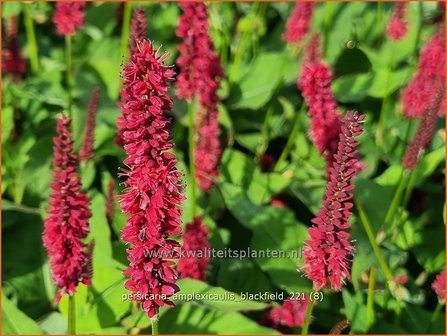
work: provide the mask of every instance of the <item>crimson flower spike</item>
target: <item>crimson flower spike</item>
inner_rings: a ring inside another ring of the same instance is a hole
[[[147,28],[146,12],[144,8],[138,8],[134,10],[131,22],[130,36],[130,42],[129,57],[135,52],[137,52],[137,44],[146,38]],[[119,115],[117,119],[117,135],[115,141],[118,146],[123,147],[124,143],[123,137],[123,133],[125,130],[125,125],[126,123],[123,115]],[[126,99],[126,97],[121,97],[122,100]],[[123,90],[121,93],[123,94]]]
[[[397,41],[405,37],[408,31],[407,12],[408,7],[408,3],[401,2],[396,3],[390,20],[387,27],[386,33],[393,41]]]
[[[100,93],[99,88],[95,88],[92,93],[89,103],[85,123],[85,127],[83,141],[79,152],[79,156],[81,161],[88,161],[94,157],[94,133],[96,121],[95,122],[99,99],[99,95]]]
[[[56,2],[56,9],[53,18],[53,22],[56,26],[57,34],[70,36],[75,34],[78,29],[84,25],[84,10],[86,6],[85,2],[78,1],[76,2]]]
[[[180,234],[181,211],[179,207],[184,198],[180,191],[183,187],[179,180],[182,174],[176,168],[177,160],[172,150],[174,146],[172,142],[167,115],[172,105],[172,99],[167,95],[168,83],[175,74],[173,69],[162,64],[168,55],[159,55],[150,42],[144,40],[137,43],[137,49],[131,56],[123,71],[123,85],[121,97],[126,97],[120,104],[125,123],[125,130],[123,134],[124,148],[127,156],[124,162],[126,168],[121,175],[126,177],[124,193],[119,197],[121,210],[129,216],[121,236],[122,240],[129,245],[127,249],[129,266],[123,273],[129,278],[124,286],[134,294],[133,299],[140,304],[149,317],[156,315],[160,307],[174,305],[169,298],[180,289],[175,285],[178,275],[174,268],[174,262],[168,259],[177,258],[180,245],[168,237]]]
[[[445,47],[445,28],[443,25],[438,28],[438,32],[431,37],[422,49],[419,59],[417,71],[406,88],[405,88],[401,97],[402,109],[405,116],[409,118],[413,118],[422,116],[426,107],[437,93],[433,86],[433,80],[436,79],[445,84],[446,76],[445,68],[446,64]],[[445,113],[445,93],[443,93],[442,101],[437,112],[438,116],[443,116]]]
[[[445,300],[446,283],[445,270],[444,270],[438,274],[435,279],[432,285],[433,290],[436,292],[440,301],[444,302]]]
[[[205,280],[206,272],[210,259],[207,251],[210,247],[208,239],[208,228],[202,223],[202,218],[199,216],[194,218],[193,222],[187,225],[183,238],[182,252],[184,253],[179,260],[177,267],[181,278],[191,278],[201,280]]]
[[[198,2],[187,2],[179,4],[184,12],[179,20],[179,24],[176,35],[184,40],[178,47],[180,54],[177,63],[180,69],[176,84],[177,93],[180,98],[189,100],[194,96],[198,97],[199,109],[196,115],[194,144],[195,148],[194,156],[195,174],[199,187],[205,191],[210,190],[218,175],[218,169],[221,153],[219,138],[220,134],[218,123],[218,108],[219,98],[217,94],[221,79],[224,75],[220,61],[209,34],[208,14],[206,4]]]
[[[301,92],[306,102],[311,119],[311,127],[310,134],[312,139],[320,154],[325,154],[329,168],[333,160],[333,155],[337,149],[338,136],[340,131],[340,122],[337,110],[338,106],[331,89],[332,75],[329,65],[321,60],[320,41],[319,34],[314,34],[307,47],[302,69],[297,85]]]
[[[3,71],[9,73],[13,76],[16,81],[25,73],[26,69],[26,65],[25,61],[22,56],[19,44],[18,35],[18,29],[17,16],[10,16],[7,20],[6,39],[6,43],[7,49],[2,51],[2,55],[3,59],[2,65]]]
[[[134,10],[131,22],[130,41],[130,54],[136,51],[138,41],[141,41],[146,38],[147,30],[147,25],[146,12],[144,8],[138,8]]]
[[[52,190],[50,205],[49,216],[45,221],[43,236],[43,242],[50,258],[51,271],[53,280],[59,288],[56,300],[59,301],[63,293],[73,295],[79,282],[89,285],[91,284],[91,249],[83,241],[89,233],[89,226],[88,221],[91,215],[89,208],[89,197],[84,193],[80,192],[81,183],[76,171],[78,166],[76,157],[73,153],[73,142],[70,130],[71,119],[64,114],[57,119],[57,132],[58,136],[54,138],[53,181],[50,186]]]
[[[438,88],[435,96],[434,96],[426,107],[415,136],[407,147],[403,160],[403,164],[404,168],[409,169],[415,168],[420,154],[431,142],[435,129],[437,116],[440,106],[443,102],[445,103],[445,86],[443,82],[437,82],[436,80],[432,80],[431,88],[436,92],[436,88]]]
[[[313,2],[297,2],[293,11],[286,24],[286,30],[282,36],[283,40],[289,43],[298,43],[302,41],[309,31],[312,21],[313,13],[315,5]]]
[[[352,192],[354,188],[352,181],[358,171],[357,147],[359,143],[354,139],[364,131],[360,125],[364,119],[364,115],[360,115],[356,112],[348,112],[342,122],[337,151],[334,157],[334,161],[330,167],[327,186],[322,206],[312,221],[315,225],[308,229],[310,239],[306,241],[303,250],[305,261],[304,268],[306,276],[313,281],[313,289],[317,290],[326,287],[336,290],[340,290],[345,280],[350,274],[350,258],[353,254],[354,249],[349,242],[350,235],[347,231],[350,226],[348,221],[352,214],[350,210],[353,205],[350,201],[353,197]]]
[[[304,323],[307,307],[310,302],[310,298],[308,294],[304,294],[304,298],[296,298],[286,299],[280,306],[272,308],[272,309],[261,317],[260,324],[279,330],[281,330],[285,327],[291,328],[302,327]]]

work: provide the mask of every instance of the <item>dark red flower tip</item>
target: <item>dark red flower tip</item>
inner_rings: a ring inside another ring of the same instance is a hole
[[[289,206],[288,205],[287,198],[285,194],[277,194],[271,199],[270,204],[275,207],[281,208]]]
[[[85,123],[84,135],[82,144],[79,153],[79,157],[81,161],[88,161],[94,157],[94,133],[96,121],[96,114],[98,106],[100,93],[99,88],[95,88],[92,92],[87,111]]]
[[[321,154],[325,153],[328,166],[332,163],[333,155],[337,149],[338,136],[340,131],[340,122],[337,110],[338,106],[331,89],[332,74],[328,65],[320,60],[319,43],[319,38],[317,33],[310,42],[307,51],[306,61],[304,62],[302,71],[297,84],[306,102],[311,119],[311,137],[315,145]]]
[[[407,12],[408,7],[408,3],[401,2],[396,3],[390,20],[387,27],[386,33],[393,41],[397,41],[401,39],[406,35],[408,31]]]
[[[207,251],[210,247],[208,239],[208,228],[204,225],[200,216],[193,218],[193,222],[187,225],[183,236],[182,255],[178,263],[177,268],[181,278],[191,278],[201,280],[205,280],[207,267],[210,259]]]
[[[298,327],[302,327],[304,324],[305,316],[308,305],[310,301],[309,296],[306,294],[301,298],[288,299],[283,302],[281,306],[275,307],[261,317],[261,324],[275,329],[283,330],[283,327],[293,328]]]
[[[422,49],[419,60],[417,71],[406,88],[405,88],[401,97],[402,109],[406,117],[410,118],[419,117],[423,114],[426,107],[437,93],[435,88],[433,88],[433,81],[439,80],[440,82],[445,83],[446,76],[445,67],[445,35],[444,26],[441,26],[436,34],[432,36]],[[445,92],[444,96],[437,112],[438,116],[443,116],[445,113]]]
[[[301,42],[304,37],[308,32],[310,28],[312,21],[313,13],[315,4],[312,2],[297,2],[293,11],[286,24],[286,30],[282,36],[283,40],[289,43],[297,43]]]
[[[352,197],[352,191],[354,187],[352,180],[358,171],[357,147],[359,143],[354,139],[362,133],[361,124],[365,117],[355,112],[348,112],[343,120],[339,137],[338,148],[330,168],[326,191],[322,206],[312,221],[314,226],[308,229],[310,239],[306,241],[303,250],[305,261],[304,268],[306,276],[313,281],[313,290],[319,290],[324,287],[328,287],[334,290],[340,290],[345,279],[349,277],[350,259],[354,250],[349,241],[350,235],[347,231],[350,226],[348,221],[352,214],[350,210],[354,205],[349,201]]]
[[[10,74],[17,80],[25,73],[26,69],[26,65],[25,61],[22,56],[21,50],[19,45],[18,34],[18,24],[16,16],[11,16],[7,19],[6,40],[6,49],[2,51],[2,67],[3,71]]]
[[[423,114],[418,128],[414,137],[407,148],[403,160],[403,164],[404,168],[409,169],[415,168],[420,154],[430,143],[433,137],[435,130],[437,115],[441,105],[445,103],[445,84],[436,80],[432,80],[431,89],[436,93],[425,106],[425,110]]]
[[[197,2],[180,3],[183,13],[179,20],[179,25],[177,31],[177,36],[183,39],[178,48],[180,53],[177,63],[180,69],[176,84],[178,96],[183,99],[190,99],[196,95],[200,106],[195,121],[195,133],[194,142],[195,146],[194,159],[196,178],[201,189],[207,191],[212,187],[218,175],[218,165],[220,160],[221,152],[219,139],[220,131],[218,124],[218,108],[219,99],[217,92],[221,78],[224,76],[221,64],[209,34],[208,14],[206,4]]]
[[[432,285],[433,290],[435,291],[438,296],[439,300],[444,301],[445,301],[446,282],[445,271],[444,269],[443,271],[438,274],[435,279]]]
[[[131,22],[130,39],[130,53],[132,53],[136,50],[137,46],[137,42],[144,40],[146,38],[147,30],[147,25],[146,12],[144,8],[138,8],[134,10]]]
[[[86,6],[85,2],[78,1],[76,2],[57,2],[55,12],[53,18],[53,22],[56,26],[57,34],[62,35],[66,35],[70,36],[75,34],[78,29],[84,25],[84,10]]]
[[[180,191],[183,187],[179,180],[182,173],[176,169],[177,160],[174,154],[167,115],[172,105],[172,99],[167,95],[168,83],[175,74],[172,68],[162,64],[168,55],[159,55],[150,42],[145,40],[137,43],[136,51],[131,56],[123,71],[123,86],[120,107],[122,112],[124,125],[123,140],[127,157],[124,161],[126,168],[121,175],[126,177],[124,193],[119,197],[122,211],[129,215],[126,225],[122,231],[121,239],[129,245],[127,251],[130,264],[124,273],[129,278],[124,286],[134,294],[134,300],[141,303],[149,318],[157,314],[159,307],[173,305],[169,298],[179,289],[175,283],[178,276],[169,257],[174,258],[179,247],[178,243],[168,237],[180,234],[181,211],[179,207],[184,198]]]
[[[60,289],[60,296],[64,293],[73,295],[79,282],[89,285],[91,284],[91,250],[83,241],[89,233],[89,226],[88,221],[91,215],[89,208],[89,197],[84,193],[80,192],[81,183],[76,171],[78,166],[76,157],[73,153],[73,144],[72,135],[70,131],[71,119],[64,114],[57,119],[57,137],[54,138],[53,181],[50,186],[52,190],[50,205],[49,216],[45,221],[43,236],[43,243],[48,252],[53,280]]]

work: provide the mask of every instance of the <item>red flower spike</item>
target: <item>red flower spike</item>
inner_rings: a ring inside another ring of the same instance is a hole
[[[312,21],[313,13],[315,4],[312,2],[297,2],[293,11],[286,24],[286,30],[282,36],[283,40],[289,43],[297,43],[301,42],[304,37],[308,32],[310,28]]]
[[[353,187],[352,180],[358,171],[357,147],[359,143],[354,139],[362,133],[362,128],[360,124],[364,119],[364,115],[359,115],[355,112],[348,112],[343,120],[339,137],[338,149],[334,157],[334,161],[329,170],[328,182],[322,206],[312,221],[315,225],[308,230],[310,239],[306,241],[303,250],[305,260],[304,269],[307,277],[313,281],[313,289],[317,290],[326,287],[336,290],[340,290],[345,279],[349,277],[350,259],[354,250],[349,241],[350,234],[346,231],[349,227],[348,221],[352,214],[350,210],[353,205],[349,200],[353,197],[352,193]]]
[[[184,233],[182,251],[185,254],[179,260],[177,268],[181,278],[191,278],[201,280],[205,280],[206,272],[209,262],[209,257],[206,252],[210,247],[208,239],[208,228],[202,222],[202,217],[195,217],[192,223],[188,224]]]
[[[177,258],[179,244],[168,237],[180,234],[181,211],[179,207],[184,198],[180,191],[183,187],[179,180],[182,174],[176,169],[177,161],[172,151],[173,145],[168,127],[169,123],[167,115],[172,105],[172,99],[167,95],[168,83],[175,74],[172,68],[163,65],[163,61],[167,58],[167,54],[159,56],[149,41],[137,42],[137,49],[131,56],[123,71],[123,86],[120,106],[125,124],[123,135],[124,148],[127,156],[124,162],[127,168],[121,173],[126,177],[125,192],[119,197],[121,210],[129,215],[126,225],[122,231],[121,239],[129,245],[127,251],[130,264],[123,274],[129,277],[124,286],[135,295],[134,300],[140,303],[150,318],[158,312],[159,307],[173,305],[169,297],[179,290],[175,283],[178,276],[173,267],[174,263],[166,258]]]
[[[435,291],[438,296],[439,300],[444,301],[445,301],[446,282],[445,271],[444,269],[442,272],[437,275],[432,285],[433,290]]]
[[[309,303],[309,296],[305,293],[305,297],[301,299],[289,299],[285,300],[281,306],[275,307],[273,308],[263,316],[261,318],[261,324],[272,328],[280,330],[284,327],[294,328],[297,327],[302,327],[304,323],[306,311]]]
[[[7,21],[7,25],[6,36],[7,44],[6,42],[7,49],[2,51],[2,58],[3,60],[2,65],[3,71],[11,74],[17,81],[25,73],[26,69],[26,65],[25,61],[22,56],[19,44],[18,35],[18,25],[16,16],[10,16]]]
[[[339,116],[337,112],[337,103],[334,97],[331,89],[332,75],[329,66],[321,61],[320,57],[319,42],[319,37],[316,33],[308,45],[306,52],[304,65],[297,84],[298,88],[300,89],[308,107],[308,111],[311,117],[311,137],[315,145],[321,154],[325,153],[328,166],[332,163],[333,155],[337,149],[338,135],[340,131],[340,123]]]
[[[390,20],[387,27],[386,33],[393,41],[397,41],[405,37],[408,31],[407,12],[408,7],[408,3],[401,2],[396,3]]]
[[[130,42],[129,57],[135,52],[137,52],[137,43],[140,42],[146,38],[147,28],[146,12],[144,8],[138,8],[133,12],[132,21],[131,19]],[[122,148],[124,146],[123,133],[125,130],[125,121],[123,115],[119,115],[117,119],[117,135],[115,139],[115,143]],[[123,101],[127,98],[123,95],[120,99]],[[122,96],[125,92],[121,92]]]
[[[404,168],[409,169],[415,168],[420,154],[431,142],[435,129],[437,116],[437,112],[439,111],[441,104],[445,103],[445,85],[442,83],[432,81],[431,87],[435,93],[437,88],[437,93],[426,106],[416,133],[406,150],[403,160],[403,164]]]
[[[77,159],[73,153],[73,142],[70,130],[71,119],[64,114],[57,119],[57,132],[58,136],[54,138],[53,181],[50,186],[52,190],[50,205],[49,216],[45,221],[43,236],[43,242],[49,256],[53,282],[59,287],[58,299],[65,293],[73,295],[79,282],[89,285],[91,284],[91,249],[82,240],[86,238],[89,232],[89,226],[88,221],[91,216],[89,208],[89,197],[84,193],[80,192],[81,182],[76,172],[77,168]]]
[[[88,161],[94,157],[94,133],[96,121],[95,121],[99,100],[99,95],[100,93],[99,88],[95,88],[92,93],[89,103],[85,123],[85,128],[83,142],[80,149],[79,153],[79,157],[81,161]]]
[[[137,43],[145,39],[147,32],[147,25],[146,12],[144,8],[138,8],[134,10],[131,22],[130,41],[130,53],[136,52]]]
[[[207,6],[203,3],[194,2],[180,3],[183,13],[179,20],[179,25],[177,31],[177,36],[183,39],[178,49],[180,53],[177,63],[180,69],[180,73],[177,78],[176,87],[179,98],[190,100],[193,96],[197,96],[200,105],[195,122],[195,156],[196,178],[201,189],[207,191],[211,188],[218,175],[217,168],[220,160],[221,150],[219,141],[220,131],[218,124],[218,112],[217,107],[219,100],[217,93],[219,82],[223,75],[223,70],[209,34],[209,30]]]
[[[444,26],[440,26],[438,32],[432,36],[423,48],[420,55],[417,71],[408,85],[404,90],[401,98],[402,108],[406,117],[411,118],[422,116],[427,105],[431,101],[433,96],[437,93],[433,86],[433,81],[438,81],[445,83],[446,78],[445,67],[445,35]],[[443,116],[445,113],[445,92],[441,103],[437,112],[438,116]]]
[[[70,36],[75,34],[78,29],[84,26],[84,10],[86,6],[86,2],[76,2],[57,2],[55,12],[53,18],[53,22],[56,26],[57,34]]]

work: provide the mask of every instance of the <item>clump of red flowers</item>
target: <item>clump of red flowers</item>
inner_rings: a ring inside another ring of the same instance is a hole
[[[168,83],[175,74],[172,68],[162,64],[168,55],[160,55],[149,41],[137,42],[137,49],[131,56],[123,71],[123,85],[122,100],[120,104],[125,123],[125,130],[123,134],[124,147],[127,156],[124,163],[127,168],[121,173],[126,177],[124,193],[120,197],[121,210],[129,216],[125,227],[122,231],[122,240],[130,245],[127,249],[129,266],[123,273],[130,278],[125,282],[125,287],[135,295],[134,300],[141,303],[148,316],[153,317],[163,305],[174,306],[170,298],[179,289],[176,284],[178,273],[173,269],[174,262],[168,259],[175,258],[180,245],[168,237],[180,234],[180,221],[181,211],[178,207],[184,198],[180,191],[183,187],[179,180],[182,173],[176,169],[177,160],[172,151],[174,146],[171,139],[167,115],[172,105],[172,99],[167,95]]]
[[[403,38],[407,34],[408,30],[408,24],[406,16],[407,16],[408,3],[401,2],[396,3],[390,20],[387,27],[386,33],[393,41],[397,41]]]
[[[217,107],[219,100],[217,93],[219,87],[220,79],[224,76],[221,64],[209,34],[208,14],[206,4],[197,2],[180,3],[183,13],[179,20],[179,25],[177,31],[177,36],[183,39],[178,48],[180,53],[177,63],[180,69],[176,84],[177,93],[180,98],[190,100],[196,96],[199,104],[195,122],[195,135],[194,142],[195,146],[194,161],[197,181],[200,188],[206,191],[211,188],[218,174],[217,168],[220,160],[221,152],[219,139],[220,131],[218,124],[218,111]]]
[[[275,329],[281,330],[285,327],[291,328],[298,327],[302,327],[304,324],[305,316],[308,305],[310,301],[307,293],[304,298],[288,299],[283,302],[281,306],[275,307],[273,308],[263,316],[261,318],[261,324]]]
[[[58,301],[63,293],[74,295],[77,285],[81,282],[87,285],[91,285],[91,253],[87,244],[83,242],[89,232],[89,226],[88,222],[91,215],[89,208],[89,199],[87,195],[80,191],[81,183],[76,171],[78,166],[76,157],[73,153],[73,144],[72,135],[70,131],[71,119],[64,114],[57,119],[57,137],[54,138],[53,181],[50,186],[52,190],[50,205],[49,216],[45,221],[43,236],[43,242],[49,256],[52,275],[53,280],[59,289],[57,299]]]
[[[419,126],[415,135],[406,150],[403,160],[403,166],[407,169],[412,169],[416,167],[420,153],[430,144],[435,130],[437,115],[441,104],[445,103],[445,87],[444,83],[433,81],[431,89],[437,94],[426,104]]]
[[[286,30],[282,36],[283,40],[289,43],[297,43],[301,42],[304,37],[308,32],[310,28],[312,22],[312,18],[315,4],[312,2],[297,2],[293,11],[286,24]]]
[[[92,93],[89,103],[86,116],[84,134],[83,141],[79,153],[79,157],[81,161],[88,161],[94,157],[94,132],[96,121],[95,122],[99,99],[99,95],[100,93],[99,88],[95,88]]]
[[[314,226],[308,229],[310,239],[306,241],[303,250],[305,260],[304,269],[307,277],[313,281],[313,289],[317,290],[326,287],[339,291],[345,279],[349,277],[350,271],[350,258],[354,252],[349,240],[350,235],[347,231],[350,226],[348,221],[352,214],[349,210],[354,206],[350,201],[354,187],[352,180],[358,171],[357,147],[359,143],[354,139],[362,133],[361,124],[365,117],[355,112],[348,112],[342,122],[337,151],[332,165],[329,169],[328,181],[322,206],[312,221]]]
[[[426,107],[437,93],[433,86],[433,82],[438,82],[445,83],[446,76],[445,67],[445,35],[444,26],[441,26],[436,34],[431,37],[421,51],[417,71],[403,93],[401,99],[403,112],[408,118],[421,117]],[[445,93],[443,93],[442,101],[437,112],[438,116],[443,116],[445,113]]]
[[[194,218],[193,222],[187,225],[183,236],[182,255],[178,262],[177,269],[179,272],[181,278],[191,278],[201,280],[205,280],[206,272],[209,262],[209,256],[206,250],[210,248],[210,245],[208,239],[208,228],[202,223],[202,218],[199,216]]]
[[[78,29],[84,25],[84,10],[86,6],[85,2],[78,1],[76,2],[56,2],[56,9],[53,18],[53,22],[56,26],[57,34],[70,36],[75,34]]]
[[[6,49],[2,51],[2,65],[3,71],[10,74],[17,80],[25,73],[26,69],[26,65],[25,61],[22,56],[18,38],[18,25],[16,16],[10,16],[7,21],[6,38]]]
[[[445,274],[445,270],[442,271],[442,272],[437,275],[432,285],[433,290],[435,291],[438,296],[439,300],[444,301],[445,301],[446,280]]]
[[[340,131],[340,125],[339,116],[337,112],[337,103],[334,97],[331,89],[332,75],[329,65],[321,60],[319,35],[315,34],[306,49],[306,54],[301,73],[297,84],[306,102],[311,119],[311,137],[315,145],[321,154],[325,154],[329,166],[331,164],[333,156],[337,149],[338,135]]]

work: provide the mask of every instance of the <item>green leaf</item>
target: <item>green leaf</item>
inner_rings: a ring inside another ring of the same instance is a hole
[[[30,318],[20,310],[12,303],[11,303],[2,292],[2,334],[43,334],[42,329]]]
[[[254,321],[237,312],[231,312],[211,311],[201,306],[197,306],[190,303],[185,303],[165,312],[160,319],[159,324],[160,333],[163,334],[278,334],[277,331],[269,328],[263,327]]]
[[[230,97],[228,104],[234,109],[242,109],[244,108],[257,110],[262,107],[269,101],[273,94],[275,89],[279,83],[284,72],[284,56],[280,53],[266,52],[260,54],[253,62],[245,76],[241,79],[238,87],[238,91],[233,93]]]
[[[363,333],[367,332],[368,328],[366,322],[367,308],[363,301],[362,293],[357,292],[354,296],[350,294],[347,289],[343,289],[342,294],[344,305],[346,309],[346,316],[351,322],[350,328],[352,332]]]
[[[310,282],[299,274],[297,267],[301,260],[301,248],[305,240],[308,239],[306,226],[296,221],[292,212],[288,209],[269,206],[259,206],[252,203],[239,187],[233,186],[225,183],[221,188],[227,206],[230,211],[238,220],[242,224],[253,231],[253,237],[250,246],[252,250],[261,251],[274,251],[276,256],[272,254],[263,256],[258,253],[257,258],[253,258],[262,270],[268,273],[273,282],[278,286],[290,292],[297,291],[310,288]],[[281,223],[281,225],[275,225],[275,223]]]
[[[174,295],[174,302],[187,302],[191,301],[197,304],[202,305],[210,309],[229,312],[231,311],[252,310],[261,310],[267,307],[265,303],[243,299],[240,295],[226,290],[220,287],[214,287],[202,281],[191,279],[181,279],[176,284],[180,287],[180,291]],[[188,299],[188,296],[194,297],[192,296],[197,295],[203,296],[198,300],[192,299]]]
[[[51,334],[65,334],[67,331],[68,322],[67,320],[63,315],[58,312],[51,312],[51,313],[47,315],[42,319],[39,321],[39,325],[46,333]]]
[[[373,74],[369,73],[362,73],[358,74],[350,74],[340,77],[333,81],[332,86],[333,91],[335,96],[337,100],[344,103],[353,102],[358,102],[362,100],[367,96],[370,89],[374,82],[374,78]]]
[[[120,42],[118,38],[107,38],[109,39],[104,39],[99,42],[92,44],[89,51],[90,55],[89,63],[96,69],[107,88],[107,93],[111,99],[117,99],[120,82],[120,73],[121,69],[119,52],[120,48]]]

